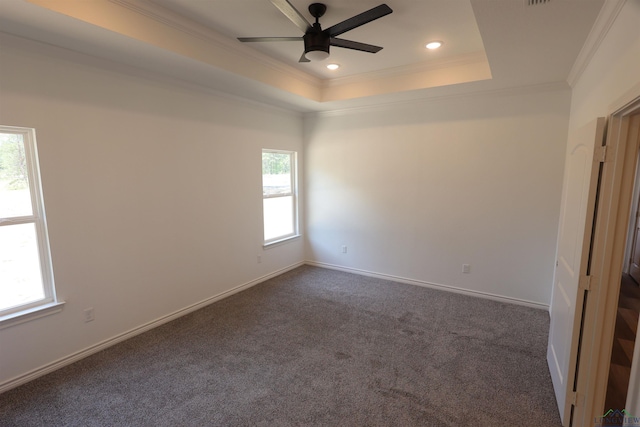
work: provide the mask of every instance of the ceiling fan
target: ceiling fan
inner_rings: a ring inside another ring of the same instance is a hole
[[[304,51],[299,62],[321,61],[329,56],[329,47],[333,46],[373,53],[380,51],[383,47],[337,38],[336,36],[392,13],[392,9],[384,3],[380,5],[362,13],[345,20],[326,29],[322,30],[318,19],[325,14],[327,8],[325,4],[319,3],[313,3],[308,8],[310,13],[315,19],[315,24],[310,24],[300,12],[287,0],[270,0],[274,5],[291,21],[304,32],[304,36],[300,37],[241,37],[237,39],[242,42],[265,42],[288,41],[304,40]]]

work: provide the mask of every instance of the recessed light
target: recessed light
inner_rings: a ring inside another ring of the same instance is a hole
[[[440,41],[433,41],[426,44],[426,48],[431,50],[436,49],[442,46],[444,42]]]
[[[330,70],[336,70],[341,67],[340,66],[339,64],[331,63],[333,64],[328,64],[326,67]]]

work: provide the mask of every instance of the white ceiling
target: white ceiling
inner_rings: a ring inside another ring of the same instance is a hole
[[[210,89],[300,111],[321,111],[476,91],[565,82],[605,0],[551,0],[544,4],[528,6],[525,0],[385,0],[394,13],[339,36],[343,38],[385,47],[378,54],[372,54],[332,47],[330,61],[342,64],[337,73],[327,70],[324,63],[297,63],[304,47],[301,42],[259,43],[239,43],[236,37],[275,36],[300,36],[300,30],[267,0],[48,0],[1,0],[0,5],[0,30],[9,33],[104,58]],[[381,4],[381,0],[324,0],[329,10],[320,20],[324,28]],[[313,21],[307,10],[308,0],[289,0],[309,21]],[[444,47],[435,52],[424,49],[424,43],[433,39],[444,40]]]
[[[441,58],[483,51],[482,41],[470,2],[462,0],[400,1],[391,0],[389,4],[395,11],[391,14],[343,34],[339,37],[380,46],[384,49],[376,54],[367,53],[332,47],[330,59],[321,62],[297,64],[303,51],[303,42],[253,43],[250,47],[316,76],[327,79],[346,76],[388,68],[410,65]],[[230,38],[265,36],[302,36],[301,31],[267,0],[153,0],[153,2],[213,29]],[[382,0],[323,0],[328,9],[320,21],[323,29],[381,4]],[[289,0],[311,24],[315,20],[308,12],[309,0]],[[423,47],[430,40],[446,40],[445,48],[438,51],[429,51]],[[341,64],[342,68],[334,73],[326,69],[326,64],[331,62]]]

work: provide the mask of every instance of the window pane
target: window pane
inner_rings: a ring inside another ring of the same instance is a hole
[[[0,227],[0,310],[36,301],[45,298],[42,281],[37,243],[35,224],[20,224]]]
[[[4,133],[0,133],[0,218],[4,218],[18,216],[28,216],[32,215],[32,209],[23,136],[19,134]]]
[[[263,152],[262,157],[263,191],[263,196],[278,194],[288,194],[292,193],[291,182],[291,154],[285,153]]]
[[[263,199],[264,219],[264,239],[267,241],[275,238],[294,234],[293,205],[293,196],[280,197]]]

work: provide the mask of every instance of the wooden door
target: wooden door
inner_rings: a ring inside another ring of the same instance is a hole
[[[579,350],[584,310],[588,289],[592,233],[598,197],[600,177],[602,170],[600,159],[603,154],[604,136],[606,121],[603,117],[585,126],[575,133],[576,137],[569,144],[565,168],[556,265],[550,311],[551,315],[547,359],[563,426],[569,426],[572,409],[576,402],[576,377],[579,364]]]

